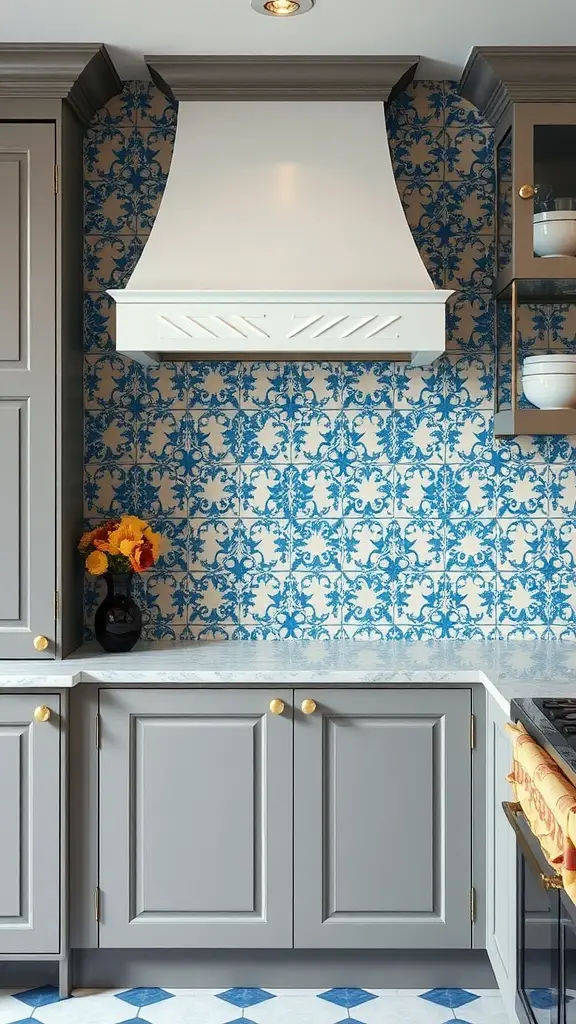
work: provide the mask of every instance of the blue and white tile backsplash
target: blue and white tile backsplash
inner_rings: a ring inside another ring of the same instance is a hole
[[[148,369],[115,354],[113,309],[104,289],[125,284],[151,229],[169,168],[177,111],[151,85],[132,83],[95,117],[85,139],[86,240],[85,513],[89,524],[122,511],[148,517],[170,542],[158,567],[136,581],[136,595],[145,613],[147,638],[380,638],[526,636],[576,638],[576,438],[493,439],[494,305],[491,299],[495,238],[492,133],[472,106],[459,98],[452,82],[418,82],[396,100],[388,122],[398,185],[421,254],[437,285],[456,289],[447,312],[448,353],[438,364],[422,370],[387,362],[179,362]],[[575,307],[522,307],[522,348],[576,348]],[[99,583],[86,580],[86,623],[88,636],[99,597]]]

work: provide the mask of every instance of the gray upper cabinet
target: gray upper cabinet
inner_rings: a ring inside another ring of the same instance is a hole
[[[294,761],[294,833],[295,945],[301,948],[471,948],[470,892],[471,880],[471,763],[470,730],[471,697],[470,690],[399,690],[373,691],[320,690],[296,694]],[[318,707],[308,716],[300,711],[301,698],[312,698]]]
[[[99,945],[105,947],[290,947],[292,943],[292,691],[101,689],[100,694],[100,912]],[[268,707],[274,698],[285,701],[284,714],[271,714]]]
[[[41,699],[35,694],[3,694],[0,698],[0,818],[2,829],[0,848],[0,954],[57,954],[60,950],[60,765],[59,696],[43,693]],[[51,709],[49,721],[37,722],[33,718],[36,706],[43,703]]]
[[[0,336],[0,480],[3,488],[0,509],[0,563],[3,569],[0,593],[0,657],[34,657],[33,638],[38,635],[54,636],[55,544],[55,456],[56,269],[54,168],[55,160],[55,125],[39,123],[16,124],[0,124]]]
[[[61,657],[81,644],[83,568],[75,547],[83,525],[82,492],[83,458],[83,334],[82,301],[83,197],[82,149],[83,131],[93,115],[122,86],[105,48],[92,44],[34,44],[0,43],[0,480],[0,562],[3,571],[0,598],[0,659]]]

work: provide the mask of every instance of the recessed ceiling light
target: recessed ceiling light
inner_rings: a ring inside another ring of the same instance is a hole
[[[252,8],[260,13],[271,16],[278,17],[285,17],[298,15],[306,13],[311,10],[315,3],[315,0],[251,0]]]

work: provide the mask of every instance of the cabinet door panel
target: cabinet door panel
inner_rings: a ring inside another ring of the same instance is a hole
[[[298,715],[295,725],[295,944],[299,947],[382,948],[471,947],[471,926],[469,910],[471,860],[470,723],[470,691],[395,690],[391,691],[318,691],[311,694],[318,706],[313,716]]]
[[[46,653],[36,652],[32,642],[36,634],[54,635],[53,593],[55,586],[55,392],[56,315],[55,310],[55,197],[54,193],[55,125],[4,123],[0,125],[0,333],[0,478],[3,487],[0,508],[0,563],[2,567],[2,593],[0,597],[0,658],[54,657],[53,644]]]
[[[101,947],[178,946],[292,946],[292,748],[291,693],[282,694],[288,709],[283,717],[266,713],[273,694],[262,691],[102,690],[99,698],[102,718],[100,774],[102,920],[100,926]]]
[[[516,843],[514,834],[502,810],[502,802],[514,799],[512,789],[506,778],[511,769],[513,752],[511,740],[504,727],[509,717],[491,697],[487,699],[487,785],[486,789],[487,801],[487,950],[503,1000],[509,1012],[514,1009],[516,990]]]
[[[53,715],[49,722],[35,724],[32,713],[39,700],[37,695],[20,695],[2,694],[0,698],[0,820],[2,824],[2,840],[0,844],[0,954],[55,953],[59,952],[60,920],[60,743],[58,719],[59,699],[56,695],[42,695],[42,701],[50,705]]]

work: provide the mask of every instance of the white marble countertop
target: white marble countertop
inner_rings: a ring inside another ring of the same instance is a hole
[[[512,697],[576,695],[576,644],[557,641],[469,641],[366,642],[334,641],[225,641],[221,642],[164,642],[139,645],[129,654],[107,655],[94,645],[86,645],[63,661],[0,661],[0,687],[44,689],[72,687],[80,683],[230,685],[334,686],[483,684],[507,712]]]

